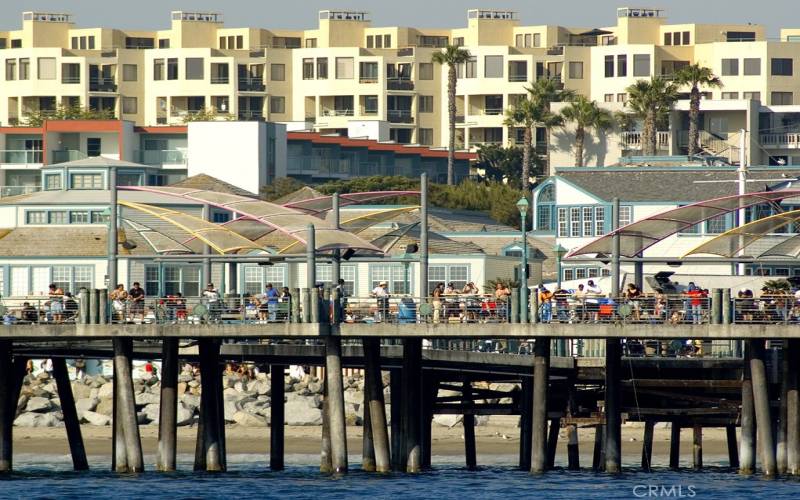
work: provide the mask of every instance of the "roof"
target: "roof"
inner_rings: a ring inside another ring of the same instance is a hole
[[[287,132],[287,138],[289,141],[298,140],[303,140],[310,141],[316,144],[336,144],[342,147],[367,148],[372,151],[389,151],[398,154],[414,154],[419,155],[424,158],[446,158],[448,154],[447,149],[434,149],[422,146],[414,145],[407,145],[390,142],[381,142],[369,139],[355,139],[347,137],[335,135],[325,135],[314,132],[301,132]],[[473,160],[477,158],[477,154],[468,152],[460,151],[455,153],[455,159],[460,160]]]
[[[48,165],[48,167],[57,166],[58,168],[87,167],[114,167],[137,168],[155,168],[151,165],[147,165],[121,160],[99,156],[95,156],[62,163]]]
[[[50,191],[40,191],[22,195],[0,198],[0,205],[58,205],[63,206],[80,205],[107,205],[110,200],[110,192],[106,190],[54,190]],[[182,205],[197,206],[201,203],[194,202],[168,195],[148,192],[119,190],[118,195],[119,200],[140,203],[160,205]]]
[[[602,200],[610,202],[615,197],[624,202],[694,202],[737,194],[738,190],[736,167],[676,167],[654,168],[635,167],[627,168],[601,168],[588,169],[584,168],[570,168],[557,171],[556,176],[565,180]],[[776,167],[753,167],[748,170],[748,180],[764,181],[747,183],[747,192],[756,192],[763,191],[765,187],[800,176],[800,168]]]
[[[251,197],[256,196],[256,194],[248,191],[226,182],[206,174],[198,174],[169,185],[175,187],[187,188],[212,191],[222,193]]]
[[[0,255],[7,257],[101,257],[107,256],[107,235],[108,231],[105,226],[93,227],[69,227],[47,226],[45,231],[42,227],[35,227],[29,226],[7,230],[5,235],[0,234]],[[121,255],[128,254],[153,254],[152,248],[137,236],[130,239],[138,244],[132,251],[120,249]],[[125,230],[120,230],[120,241],[125,240]]]
[[[297,190],[272,201],[274,203],[282,205],[290,203],[323,197],[325,195],[309,186],[305,186]]]

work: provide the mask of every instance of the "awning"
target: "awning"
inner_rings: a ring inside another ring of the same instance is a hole
[[[790,211],[766,217],[732,229],[721,234],[688,251],[684,256],[700,254],[709,254],[727,257],[734,257],[757,241],[790,224],[800,222],[800,209]]]

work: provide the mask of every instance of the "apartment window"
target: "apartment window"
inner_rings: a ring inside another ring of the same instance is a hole
[[[771,74],[774,76],[793,76],[793,59],[789,58],[771,58]]]
[[[89,211],[70,211],[69,218],[69,224],[89,224]]]
[[[515,37],[515,45],[517,48],[521,48],[525,47],[524,44],[524,35],[522,34],[517,34]]]
[[[270,77],[272,81],[285,81],[285,64],[279,64],[273,63],[270,67]]]
[[[503,56],[490,55],[492,56],[485,56],[484,67],[484,77],[489,78],[503,78]]]
[[[760,75],[761,73],[761,58],[743,58],[743,75],[749,76]]]
[[[236,49],[243,49],[244,42],[243,41],[244,38],[243,35],[238,35],[235,37],[236,43]]]
[[[71,49],[76,50],[79,48],[79,37],[71,37]]]
[[[56,80],[56,58],[38,58],[37,62],[38,66],[38,80]]]
[[[533,35],[533,47],[540,47],[541,45],[541,35],[540,33],[536,33],[534,34]]]
[[[314,62],[313,58],[306,58],[308,59],[303,59],[302,64],[302,76],[304,80],[314,79]]]
[[[101,147],[101,138],[90,138],[92,137],[86,139],[86,152],[87,156],[92,157],[97,157],[101,155],[102,148]]]
[[[390,48],[391,46],[391,36],[390,34],[387,34],[383,35],[383,42],[384,48]]]
[[[30,58],[19,58],[19,80],[28,80],[30,73]]]
[[[359,67],[359,77],[360,81],[368,83],[373,83],[377,82],[378,78],[378,62],[366,61],[368,62],[360,62]]]
[[[366,38],[366,44],[367,48],[374,48],[374,36],[372,35],[368,35]]]
[[[270,113],[282,114],[285,113],[285,96],[270,96]]]
[[[317,46],[317,39],[315,38],[309,38],[305,40],[305,47],[308,48],[316,48]]]
[[[650,75],[650,54],[634,54],[633,59],[633,77],[645,77]]]
[[[722,92],[722,99],[725,100],[735,100],[739,99],[739,93],[737,92]]]
[[[683,45],[690,45],[691,43],[691,39],[690,32],[688,31],[684,31],[683,34]]]
[[[747,91],[743,92],[743,99],[757,100],[760,101],[761,99],[760,92],[756,91],[752,91],[748,92]]]
[[[605,234],[605,211],[604,207],[594,207],[594,224],[595,236],[600,236]],[[620,211],[622,211],[622,208],[626,208],[630,209],[630,207],[620,207]]]
[[[133,37],[125,37],[125,48],[130,49],[153,49],[155,46],[155,39],[151,38]]]
[[[621,103],[625,103],[627,100],[627,94],[625,93],[620,93],[616,94],[616,101]]]
[[[614,94],[612,93],[607,93],[609,94],[604,94],[604,102],[613,102],[614,100]]]
[[[383,48],[383,40],[381,36],[382,35],[376,35],[375,38],[375,48]]]
[[[204,80],[204,58],[185,58],[185,80]]]
[[[17,63],[16,59],[6,59],[6,74],[5,79],[8,81],[16,80],[17,74]]]
[[[578,207],[572,207],[570,210],[570,237],[581,237],[581,209]]]
[[[224,36],[220,36],[219,39],[219,48],[223,50],[227,49],[226,37]]]
[[[316,58],[317,68],[317,79],[328,79],[328,57],[322,58]]]
[[[354,59],[351,57],[336,57],[336,79],[354,79]]]
[[[30,210],[26,212],[26,224],[47,224],[47,211],[41,210]]]
[[[170,48],[170,40],[168,39],[159,39],[158,44],[159,49],[166,49]]]
[[[569,63],[569,68],[568,66],[569,76],[570,79],[583,79],[583,62],[577,62],[573,61]]]
[[[627,77],[627,55],[617,55],[617,77]]]
[[[433,113],[433,96],[429,96],[421,95],[419,98],[419,105],[418,103],[419,112],[424,113]]]
[[[418,132],[418,140],[419,144],[429,146],[433,145],[433,128],[420,128]]]
[[[453,45],[457,47],[461,47],[464,46],[464,37],[453,37]]]
[[[557,221],[558,237],[569,237],[568,226],[568,213],[567,208],[558,208],[557,213]]]
[[[726,41],[731,42],[738,42],[755,41],[756,37],[754,32],[747,32],[731,31],[726,32]]]
[[[464,78],[477,78],[477,56],[472,56],[465,62],[465,73]]]
[[[604,58],[604,77],[609,78],[614,77],[614,55],[606,55]]]
[[[409,287],[406,278],[405,266],[389,264],[387,265],[372,265],[369,270],[370,284],[370,289],[374,289],[382,281],[387,281],[389,292],[392,294],[401,294],[408,293]]]
[[[664,45],[668,45],[666,46],[672,45],[672,33],[670,32],[666,32],[668,33],[664,33]]]
[[[178,58],[167,58],[167,80],[178,80]]]
[[[70,183],[71,189],[103,189],[102,174],[100,173],[74,173],[70,175]]]
[[[134,64],[123,64],[123,72],[122,70],[123,76],[123,81],[138,81],[138,66]]]
[[[418,70],[418,74],[419,80],[433,80],[433,63],[419,63]]]
[[[13,48],[21,48],[22,46],[22,40],[20,39],[11,39],[10,43],[10,47]]]
[[[364,96],[364,115],[373,115],[378,113],[378,96],[370,95],[368,96]]]
[[[50,174],[44,176],[44,190],[58,190],[62,189],[62,178],[60,174]]]
[[[157,81],[164,80],[164,59],[154,59],[154,74],[153,79]]]
[[[771,105],[793,105],[793,92],[771,92]]]
[[[739,59],[721,59],[721,72],[722,76],[738,76],[739,72]]]
[[[228,113],[230,109],[229,96],[212,96],[211,101],[212,99],[212,105],[215,110],[220,113]]]
[[[122,114],[134,114],[138,113],[138,101],[137,97],[122,97]]]

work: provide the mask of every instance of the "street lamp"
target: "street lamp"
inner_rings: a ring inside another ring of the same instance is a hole
[[[564,256],[568,251],[557,242],[553,248],[553,252],[556,258],[557,264],[557,289],[560,289],[562,285],[562,260]]]
[[[528,323],[529,296],[527,266],[528,264],[528,250],[526,224],[526,217],[529,206],[527,198],[524,195],[516,204],[521,216],[522,255],[521,270],[520,274],[521,278],[520,299],[520,323]]]

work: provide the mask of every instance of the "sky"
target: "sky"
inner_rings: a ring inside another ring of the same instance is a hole
[[[473,7],[516,10],[523,25],[548,24],[581,27],[611,26],[615,24],[615,9],[626,5],[625,0],[561,0],[554,2],[535,0],[373,0],[301,0],[288,3],[284,0],[121,0],[0,0],[0,30],[17,29],[21,24],[21,11],[72,13],[78,27],[110,27],[130,29],[163,29],[169,27],[169,14],[171,10],[222,12],[227,27],[260,27],[282,29],[308,29],[316,27],[316,14],[318,10],[335,9],[362,10],[370,12],[374,26],[408,26],[434,28],[453,28],[466,26],[466,10]],[[638,1],[626,4],[633,7],[653,7],[665,9],[669,22],[732,23],[766,24],[769,37],[777,37],[780,27],[800,27],[800,11],[797,7],[797,0],[672,0]]]

